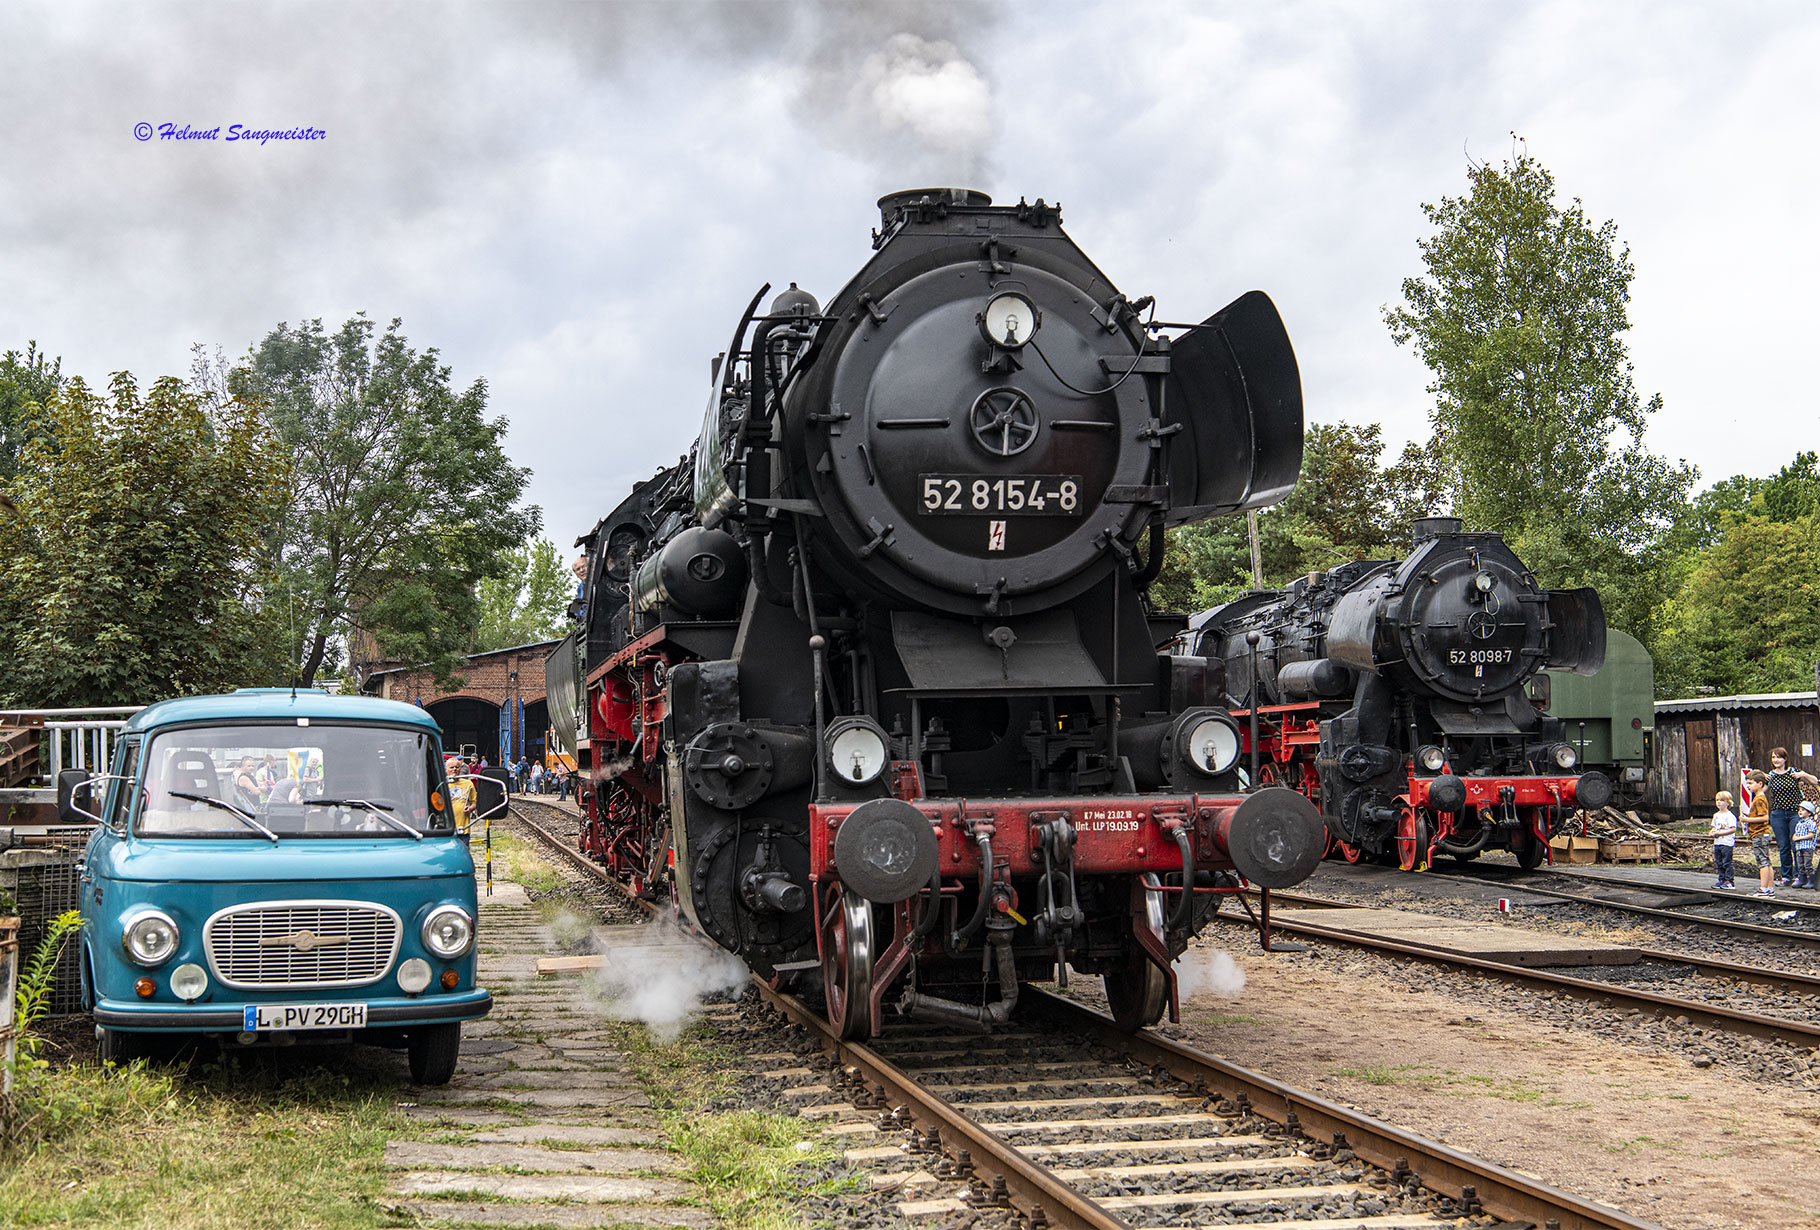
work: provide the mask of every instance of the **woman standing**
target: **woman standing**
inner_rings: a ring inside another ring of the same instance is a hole
[[[1793,856],[1792,833],[1798,809],[1803,799],[1802,782],[1820,784],[1812,774],[1790,768],[1786,748],[1777,747],[1770,750],[1771,770],[1766,788],[1768,796],[1770,827],[1777,847],[1778,869],[1777,885],[1786,886],[1793,882],[1795,861]]]

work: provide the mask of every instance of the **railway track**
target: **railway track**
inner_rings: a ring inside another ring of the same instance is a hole
[[[1419,960],[1452,969],[1471,970],[1511,982],[1608,1007],[1626,1007],[1671,1018],[1685,1016],[1692,1024],[1808,1047],[1820,1047],[1820,1025],[1726,1007],[1709,1002],[1636,989],[1619,983],[1579,977],[1470,956],[1430,945],[1358,934],[1303,921],[1271,920],[1273,931]],[[1645,959],[1692,967],[1707,976],[1737,979],[1802,994],[1820,996],[1820,978],[1706,959],[1677,952],[1640,948]],[[1340,911],[1360,907],[1319,898],[1273,893],[1273,903],[1291,899]],[[1220,921],[1251,928],[1250,919],[1222,914]]]
[[[796,1031],[800,1054],[816,1056],[826,1075],[801,1065],[773,1075],[812,1083],[796,1092],[850,1104],[854,1117],[877,1115],[883,1144],[849,1151],[849,1161],[885,1170],[881,1184],[899,1187],[906,1218],[937,1217],[961,1210],[1002,1210],[1010,1225],[1104,1230],[1199,1223],[1230,1216],[1287,1230],[1422,1230],[1429,1227],[1518,1225],[1615,1230],[1654,1230],[1646,1223],[1154,1034],[1125,1035],[1107,1018],[1063,998],[1027,987],[1012,1030],[981,1036],[907,1023],[871,1045],[841,1041],[811,1003],[754,980],[762,1000]],[[518,816],[544,843],[590,875],[614,882],[556,833],[521,811]]]
[[[1803,948],[1820,949],[1820,930],[1768,925],[1685,913],[1682,909],[1646,906],[1607,898],[1566,892],[1534,886],[1527,879],[1504,882],[1503,877],[1444,871],[1439,876],[1453,876],[1470,883],[1495,885],[1521,893],[1608,910],[1729,936],[1772,940]],[[1702,891],[1685,894],[1698,900],[1688,904],[1744,903],[1744,908],[1756,911],[1774,908],[1813,912],[1820,911],[1820,906],[1781,898],[1770,900],[1747,897],[1716,897]],[[1273,893],[1273,899],[1287,903],[1334,904],[1331,899],[1290,892]],[[1626,881],[1604,881],[1636,891],[1657,887]],[[1659,888],[1660,893],[1671,895],[1682,890]],[[1322,871],[1330,871],[1337,865],[1324,863]]]

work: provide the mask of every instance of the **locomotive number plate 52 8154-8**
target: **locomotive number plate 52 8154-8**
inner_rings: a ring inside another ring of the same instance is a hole
[[[927,515],[980,515],[1079,516],[1083,510],[1080,475],[1034,475],[988,478],[971,475],[924,474],[920,476],[921,512]]]

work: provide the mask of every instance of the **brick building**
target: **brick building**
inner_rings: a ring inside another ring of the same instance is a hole
[[[545,679],[545,660],[560,641],[546,641],[472,655],[459,672],[465,682],[457,689],[446,691],[439,687],[430,671],[400,666],[373,672],[366,681],[366,693],[418,705],[430,713],[442,728],[445,746],[451,751],[470,747],[494,766],[523,754],[533,761],[543,758],[549,726]]]

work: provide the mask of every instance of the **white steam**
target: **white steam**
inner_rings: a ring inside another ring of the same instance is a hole
[[[710,995],[736,993],[747,983],[747,968],[732,954],[685,934],[669,915],[660,915],[644,926],[602,929],[596,933],[603,960],[590,989],[597,1003],[613,1019],[643,1022],[659,1038],[670,1040],[677,1036],[689,1017]]]
[[[866,57],[849,96],[849,123],[895,135],[906,134],[922,149],[973,164],[983,155],[992,133],[990,85],[952,42],[927,40],[911,33],[893,35],[882,49]]]
[[[1246,983],[1245,972],[1228,952],[1200,950],[1186,953],[1174,963],[1180,998],[1184,1000],[1205,994],[1227,999],[1237,999],[1243,991]]]

